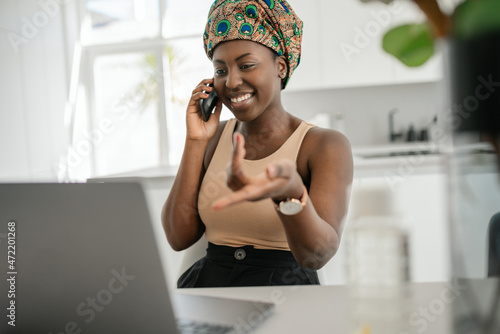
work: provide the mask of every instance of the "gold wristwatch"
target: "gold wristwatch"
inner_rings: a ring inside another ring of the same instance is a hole
[[[307,202],[308,192],[307,194],[307,189],[304,185],[304,191],[302,195],[300,201],[299,199],[291,198],[286,198],[288,199],[282,201],[278,204],[276,204],[276,210],[281,213],[285,215],[294,215],[299,213],[303,209]]]

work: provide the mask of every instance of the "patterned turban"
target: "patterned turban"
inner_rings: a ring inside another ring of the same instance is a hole
[[[211,6],[205,31],[203,37],[205,52],[212,61],[214,48],[220,43],[233,40],[248,40],[260,43],[272,49],[280,56],[284,56],[288,65],[288,72],[283,87],[287,84],[293,72],[300,62],[302,33],[303,23],[290,6],[285,0],[216,0]]]

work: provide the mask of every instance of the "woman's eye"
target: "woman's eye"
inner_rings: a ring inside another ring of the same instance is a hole
[[[254,65],[252,64],[244,64],[246,65],[242,65],[241,68],[242,69],[247,69],[252,67]]]
[[[224,70],[218,69],[220,70],[215,70],[215,74],[218,75],[223,75],[224,74]]]

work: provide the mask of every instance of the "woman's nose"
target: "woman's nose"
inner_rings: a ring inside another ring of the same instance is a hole
[[[236,88],[242,84],[242,80],[241,77],[237,71],[229,71],[227,76],[226,79],[226,84],[225,84],[227,88],[232,89]]]

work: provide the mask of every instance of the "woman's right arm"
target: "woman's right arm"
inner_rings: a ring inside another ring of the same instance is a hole
[[[213,88],[207,87],[207,83],[213,83],[213,79],[205,79],[194,89],[187,108],[186,117],[186,136],[185,145],[180,165],[172,187],[163,208],[161,215],[162,223],[169,243],[174,250],[179,251],[187,248],[196,242],[204,233],[204,226],[198,214],[197,207],[198,194],[204,173],[203,161],[209,141],[214,135],[219,124],[219,119],[223,103],[218,103],[214,113],[206,123],[202,119],[198,100],[209,97],[204,91],[208,92]]]

